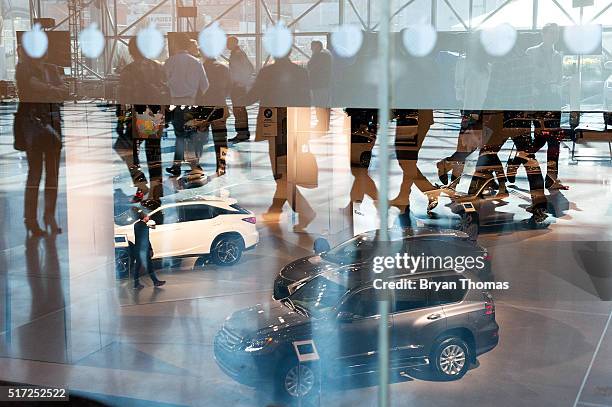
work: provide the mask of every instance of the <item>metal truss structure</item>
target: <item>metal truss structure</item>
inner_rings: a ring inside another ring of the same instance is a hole
[[[203,26],[196,27],[196,17],[185,17],[181,10],[187,7],[196,7],[196,0],[160,0],[141,16],[125,27],[119,27],[117,23],[118,0],[67,0],[67,14],[65,18],[57,22],[55,29],[66,29],[66,24],[74,37],[83,27],[85,10],[95,8],[96,12],[89,12],[90,22],[96,21],[106,37],[107,43],[103,57],[103,62],[92,66],[90,61],[84,60],[78,51],[76,40],[73,36],[73,76],[78,80],[87,77],[102,79],[113,73],[117,48],[120,43],[127,45],[129,38],[135,35],[139,26],[145,22],[148,17],[163,7],[172,6],[173,26],[177,31],[196,31],[224,18],[231,12],[244,5],[247,0],[237,0]],[[337,3],[337,24],[340,25],[348,21],[360,24],[365,31],[378,31],[380,22],[376,20],[375,8],[378,1],[389,0],[363,0],[358,5],[357,0],[313,0],[302,13],[285,23],[290,28],[294,27],[322,4]],[[474,0],[426,0],[430,3],[428,19],[434,27],[438,28],[437,20],[438,8],[442,5],[448,8],[465,31],[472,31],[479,28],[514,1],[507,0],[478,20],[477,24],[473,23]],[[271,0],[276,3],[274,8],[270,8],[270,0],[254,0],[254,32],[233,32],[229,34],[255,41],[255,63],[258,68],[267,63],[262,42],[264,25],[275,23],[283,18],[281,14],[281,0]],[[587,23],[595,20],[606,13],[612,14],[612,1],[602,7],[587,21],[577,21],[567,9],[557,0],[530,0],[532,8],[532,20],[531,29],[537,29],[539,8],[543,2],[551,2],[573,23]],[[394,0],[391,4],[390,22],[418,0],[407,0],[400,2]],[[42,17],[42,5],[45,0],[29,0],[30,20]],[[294,33],[295,37],[327,37],[330,31],[307,31],[301,30]],[[457,11],[457,1],[469,1],[467,19]],[[294,45],[294,50],[307,58],[309,51]],[[608,56],[612,55],[611,49],[603,49]],[[612,31],[612,25],[604,27],[604,31]]]

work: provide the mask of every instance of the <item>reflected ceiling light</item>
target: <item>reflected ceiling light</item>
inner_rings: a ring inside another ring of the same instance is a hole
[[[48,38],[46,34],[39,23],[35,23],[31,30],[24,33],[22,37],[22,45],[24,50],[29,57],[34,58],[40,58],[44,56],[47,51],[48,45]]]
[[[92,23],[89,27],[85,28],[79,35],[79,45],[84,56],[88,58],[94,59],[99,57],[102,53],[104,49],[105,43],[105,37],[99,29],[96,23]]]
[[[157,29],[153,23],[146,28],[139,31],[137,35],[137,46],[142,55],[146,58],[151,59],[157,58],[161,53],[163,49],[164,45],[164,39],[162,34]]]
[[[334,53],[343,58],[349,58],[354,56],[361,48],[363,41],[363,31],[357,25],[351,24],[344,24],[331,34],[331,42]]]
[[[503,56],[509,53],[515,45],[517,37],[517,32],[509,23],[503,23],[494,27],[483,28],[480,34],[480,40],[482,45],[488,54],[497,57]]]
[[[204,55],[212,59],[219,57],[223,52],[226,46],[226,34],[216,21],[200,32],[199,37],[199,46]]]
[[[568,49],[576,54],[591,54],[597,51],[600,46],[602,38],[602,29],[601,25],[597,25],[578,25],[568,26],[563,29],[563,39]]]
[[[275,58],[282,58],[287,56],[291,49],[293,41],[292,34],[282,21],[280,21],[276,24],[268,27],[263,37],[263,43],[266,51]]]
[[[404,48],[413,56],[418,57],[423,57],[431,53],[435,46],[437,39],[437,33],[434,27],[429,24],[417,24],[409,27],[402,31],[402,37]]]

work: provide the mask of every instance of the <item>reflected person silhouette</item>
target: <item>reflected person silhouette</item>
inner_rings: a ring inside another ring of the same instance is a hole
[[[331,111],[330,107],[331,97],[330,91],[331,85],[332,63],[332,55],[328,50],[324,49],[321,41],[316,40],[311,42],[311,57],[307,64],[312,102],[315,106],[317,120],[317,124],[316,128],[326,132],[329,128],[330,115]]]
[[[434,122],[432,110],[420,110],[416,111],[399,109],[394,112],[397,118],[397,122],[395,142],[396,157],[403,173],[403,177],[399,192],[396,198],[390,201],[390,205],[395,206],[407,213],[410,208],[410,197],[411,189],[413,184],[428,197],[428,201],[427,212],[429,213],[438,205],[438,199],[436,194],[431,193],[437,189],[421,172],[417,165],[418,159],[418,153],[431,126]]]
[[[307,70],[291,61],[288,56],[277,58],[273,63],[261,69],[257,76],[254,85],[246,97],[247,105],[260,101],[260,114],[275,107],[279,117],[286,117],[286,107],[301,107],[310,106],[310,92]],[[264,135],[262,129],[258,127],[255,141],[268,141],[269,157],[276,184],[276,188],[272,203],[264,217],[268,221],[278,221],[284,203],[288,201],[286,176],[277,170],[277,159],[279,155],[276,146],[284,146],[286,150],[286,126],[277,126],[281,133],[274,136]],[[303,231],[312,221],[316,215],[312,208],[297,188],[294,189],[295,194],[292,206],[299,215],[299,221],[294,230]],[[302,116],[301,110],[297,115]],[[279,143],[279,138],[283,142]]]
[[[226,171],[226,164],[225,160],[222,156],[222,149],[227,149],[228,144],[227,135],[227,123],[228,109],[226,99],[230,92],[231,80],[230,71],[228,67],[222,64],[215,59],[206,57],[204,60],[203,65],[210,82],[210,86],[204,95],[201,106],[212,107],[222,110],[223,114],[217,119],[210,122],[206,127],[206,133],[211,128],[216,158],[216,172],[218,176],[224,175]]]
[[[56,243],[57,235],[48,235],[43,238],[35,235],[30,235],[26,238],[25,245],[26,270],[30,294],[30,310],[29,321],[38,321],[37,325],[32,325],[33,330],[19,331],[19,347],[14,350],[20,354],[14,356],[56,363],[66,363],[68,358],[68,344],[66,340],[66,327],[64,323],[66,317],[58,312],[65,314],[66,306],[62,275]],[[43,347],[38,346],[41,335],[47,338]]]
[[[455,71],[455,82],[456,98],[462,104],[461,117],[461,126],[458,137],[456,151],[451,155],[443,159],[437,163],[438,177],[443,184],[449,184],[448,172],[452,170],[451,183],[462,174],[466,158],[482,146],[482,111],[487,94],[491,72],[490,58],[480,44],[479,35],[475,35],[470,38],[466,55],[457,60]]]
[[[230,52],[229,61],[229,67],[231,78],[231,85],[230,96],[232,103],[232,110],[235,120],[235,128],[236,136],[229,141],[235,143],[243,141],[248,141],[250,137],[248,118],[248,113],[246,108],[245,99],[249,88],[252,84],[255,74],[255,68],[244,51],[240,47],[239,41],[237,37],[231,36],[227,38],[227,48]]]
[[[534,69],[533,86],[533,96],[540,104],[555,111],[548,113],[547,128],[551,127],[560,128],[562,100],[563,72],[563,55],[555,49],[559,39],[559,26],[555,23],[547,23],[542,29],[542,43],[529,48],[525,51],[525,55],[531,60],[531,65]],[[551,190],[565,190],[569,188],[561,183],[558,178],[558,165],[561,139],[554,134],[545,135],[538,133],[532,145],[534,152],[538,151],[547,143],[547,172],[545,180],[545,187]]]
[[[62,229],[58,225],[55,217],[58,188],[58,182],[62,142],[61,115],[61,102],[67,95],[68,91],[58,67],[45,62],[45,57],[37,59],[30,58],[20,46],[17,51],[19,59],[16,68],[16,80],[20,103],[14,120],[15,148],[26,152],[28,164],[28,175],[26,183],[24,211],[24,223],[29,234],[41,237],[44,233],[38,223],[38,195],[43,169],[45,173],[45,190],[44,222],[47,230],[51,233],[61,233]]]
[[[114,149],[125,163],[127,167],[133,182],[137,190],[131,202],[140,202],[146,198],[158,201],[163,195],[161,160],[161,142],[159,137],[152,137],[145,139],[139,139],[137,130],[133,125],[134,118],[129,117],[125,123],[120,121],[117,128],[118,132],[118,137],[114,145]],[[145,58],[138,49],[135,38],[131,38],[128,49],[133,61],[121,71],[119,85],[119,98],[124,105],[121,110],[126,114],[129,110],[132,115],[143,115],[145,111],[155,114],[159,113],[164,102],[167,102],[168,90],[165,73],[162,66],[158,62]],[[144,143],[150,182],[148,186],[146,176],[141,170],[138,158],[140,147]]]

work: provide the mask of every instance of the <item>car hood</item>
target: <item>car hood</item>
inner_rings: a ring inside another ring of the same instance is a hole
[[[310,278],[329,270],[338,268],[338,265],[325,260],[318,255],[301,258],[286,265],[280,272],[281,276],[292,281],[298,281],[304,279]]]
[[[243,338],[252,338],[260,334],[276,332],[282,332],[291,327],[296,327],[310,323],[310,318],[294,311],[285,306],[278,301],[274,301],[266,304],[258,304],[254,306],[237,311],[227,318],[223,326]]]

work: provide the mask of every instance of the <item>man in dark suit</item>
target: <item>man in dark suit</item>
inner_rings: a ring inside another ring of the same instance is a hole
[[[205,58],[203,65],[210,82],[210,86],[203,97],[203,102],[201,106],[217,108],[224,113],[218,118],[210,122],[209,126],[212,130],[214,144],[216,156],[216,169],[217,175],[222,176],[225,172],[225,159],[222,158],[222,148],[227,148],[227,128],[226,124],[228,115],[226,99],[230,92],[231,86],[231,82],[230,69],[226,66],[211,58]]]
[[[253,86],[246,96],[247,104],[252,104],[258,101],[262,107],[310,107],[311,103],[310,98],[310,90],[308,72],[305,68],[291,61],[288,55],[284,57],[275,59],[275,62],[262,68],[256,78]]]
[[[147,224],[149,218],[143,211],[138,211],[138,216],[139,220],[134,224],[134,229],[135,239],[133,248],[136,261],[134,275],[134,289],[140,289],[145,287],[139,282],[139,276],[141,268],[145,268],[155,287],[159,287],[164,285],[166,281],[158,279],[153,269],[152,260],[153,252],[149,237],[149,227]]]

